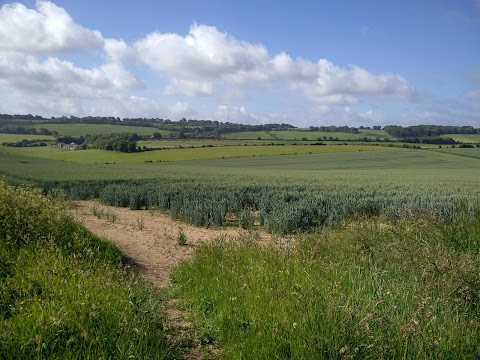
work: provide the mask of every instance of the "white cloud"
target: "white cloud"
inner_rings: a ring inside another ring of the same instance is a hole
[[[187,103],[179,101],[169,106],[168,107],[170,113],[170,117],[175,118],[173,119],[184,117],[188,117],[188,115],[193,115],[191,114],[195,113]]]
[[[14,50],[31,53],[66,52],[70,51],[91,50],[103,46],[103,39],[100,32],[87,29],[76,23],[73,20],[65,10],[48,1],[37,1],[36,6],[36,10],[30,9],[19,3],[9,4],[3,5],[0,10],[0,49]]]
[[[413,88],[408,84],[406,80],[397,75],[387,74],[376,75],[355,65],[350,66],[348,69],[343,69],[337,66],[325,59],[321,59],[318,63],[319,67],[317,82],[317,94],[322,95],[342,94],[361,95],[398,96],[402,98],[407,98],[413,95]]]
[[[264,46],[239,41],[219,31],[214,27],[194,24],[190,29],[189,34],[184,37],[169,33],[163,34],[158,32],[152,33],[143,39],[135,43],[134,47],[138,52],[143,61],[156,70],[182,76],[201,78],[211,78],[233,73],[244,70],[250,70],[263,61],[268,60],[268,54]]]
[[[105,39],[104,49],[107,56],[112,62],[119,62],[127,60],[134,56],[134,52],[127,44],[124,40],[112,39]]]
[[[194,24],[186,36],[175,34],[154,32],[132,45],[139,58],[153,69],[168,76],[170,84],[165,91],[169,94],[183,94],[189,96],[215,96],[218,86],[254,88],[276,90],[286,86],[294,90],[302,90],[305,96],[318,105],[350,105],[358,102],[358,97],[365,96],[405,100],[411,100],[415,95],[415,89],[401,76],[394,74],[375,74],[355,65],[342,68],[325,59],[314,62],[300,58],[293,60],[287,53],[282,52],[272,57],[264,46],[238,40],[212,26]]]
[[[166,88],[164,92],[167,95],[171,95],[182,94],[193,97],[200,96],[210,96],[214,94],[214,86],[213,82],[209,81],[193,80],[178,78],[172,78],[170,84]]]
[[[38,92],[42,95],[55,95],[59,98],[70,97],[94,98],[108,96],[110,90],[122,90],[138,88],[142,86],[141,82],[134,77],[119,64],[110,63],[89,69],[77,67],[71,62],[63,61],[53,57],[40,61],[31,55],[27,55],[16,52],[0,52],[0,82],[9,87],[29,92]]]

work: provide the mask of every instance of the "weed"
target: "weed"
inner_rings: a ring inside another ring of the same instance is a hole
[[[104,207],[97,203],[96,203],[92,206],[91,210],[94,216],[98,217],[96,218],[104,219],[110,222],[114,223],[118,219],[118,215],[116,213],[109,209]]]
[[[144,219],[142,217],[138,217],[137,220],[137,226],[140,231],[144,230],[145,225],[144,224]]]
[[[179,230],[177,238],[177,244],[181,246],[186,246],[187,244],[187,239],[185,234],[182,228],[179,228]]]

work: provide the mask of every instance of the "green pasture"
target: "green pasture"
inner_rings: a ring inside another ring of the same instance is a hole
[[[322,146],[310,145],[271,145],[269,146],[261,145],[259,146],[206,147],[204,148],[179,148],[132,153],[125,153],[103,150],[81,150],[71,151],[58,148],[54,146],[38,148],[13,148],[0,146],[0,152],[21,155],[37,157],[48,159],[69,161],[92,164],[99,163],[143,163],[147,161],[157,162],[162,161],[207,160],[209,159],[264,156],[300,154],[311,154],[351,152],[366,151],[376,151],[388,149],[388,151],[398,151],[398,148],[389,148],[377,146],[347,145],[326,145]]]
[[[446,138],[451,138],[457,141],[465,143],[480,143],[480,134],[446,134],[441,136],[441,137]]]
[[[260,138],[263,140],[278,140],[301,141],[305,138],[310,141],[318,141],[318,139],[324,140],[325,136],[327,140],[331,138],[341,140],[357,140],[366,137],[369,139],[374,140],[378,138],[382,139],[389,138],[388,134],[382,130],[363,130],[358,134],[354,134],[339,132],[331,132],[305,131],[293,130],[287,131],[281,130],[283,131],[272,131],[268,132],[264,131],[250,132],[241,132],[223,135],[224,139],[256,139]]]
[[[208,161],[209,166],[224,168],[229,167],[256,169],[260,171],[271,170],[293,170],[297,171],[314,170],[382,170],[387,172],[394,169],[411,169],[417,171],[435,171],[443,169],[480,169],[480,149],[446,149],[442,152],[436,151],[392,148],[398,151],[392,151],[387,148],[377,147],[378,151],[362,151],[341,153],[337,152],[291,156],[273,156],[253,158],[239,158],[234,161],[230,159],[218,159]]]
[[[375,183],[387,182],[391,184],[413,183],[423,187],[442,182],[455,184],[477,182],[476,186],[480,190],[480,159],[470,156],[462,156],[460,152],[450,153],[426,150],[397,149],[393,151],[388,148],[378,147],[379,151],[363,151],[271,156],[263,156],[202,160],[190,160],[178,162],[126,163],[119,162],[106,164],[98,160],[97,155],[110,152],[97,150],[72,152],[63,151],[67,154],[92,154],[90,160],[94,163],[75,163],[71,161],[60,161],[46,158],[34,157],[34,151],[30,151],[30,156],[0,152],[0,173],[14,178],[24,178],[50,180],[119,180],[162,179],[192,179],[209,181],[232,179],[246,183],[315,184],[322,186],[329,182],[345,185],[352,184],[366,188]],[[189,149],[178,149],[171,152],[181,152]],[[121,156],[138,154],[117,154]],[[150,154],[154,151],[139,154]],[[198,151],[205,149],[194,149]]]
[[[260,140],[237,140],[233,139],[229,140],[207,139],[187,139],[183,140],[169,139],[162,139],[158,140],[142,140],[137,142],[137,146],[151,148],[165,148],[186,147],[229,146],[257,145],[269,145],[271,142],[276,144],[281,143],[283,144],[284,142]]]
[[[165,135],[169,132],[163,131],[163,132],[155,128],[151,127],[122,126],[106,124],[40,124],[32,126],[38,130],[44,128],[50,131],[55,131],[62,136],[74,136],[76,137],[90,135],[100,135],[116,133],[136,133],[139,135],[151,135],[155,132],[162,133],[160,134]]]
[[[263,140],[277,140],[277,138],[271,135],[272,132],[258,131],[247,131],[245,132],[241,132],[226,134],[222,136],[223,138],[228,139],[242,139],[257,140],[259,137]]]
[[[28,140],[46,140],[51,141],[55,140],[55,136],[43,135],[21,134],[4,134],[0,133],[0,144],[4,142],[12,142],[12,143],[21,141],[25,139]]]

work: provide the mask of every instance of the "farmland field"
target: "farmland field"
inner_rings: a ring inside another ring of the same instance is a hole
[[[50,131],[54,131],[63,136],[76,136],[97,135],[117,133],[136,133],[139,135],[151,135],[155,132],[161,133],[163,135],[168,132],[162,131],[152,127],[123,126],[104,124],[50,124],[42,124],[30,126],[37,129],[44,128]]]
[[[427,213],[440,218],[453,216],[460,205],[472,210],[480,201],[480,158],[436,151],[386,148],[378,151],[330,152],[299,155],[263,156],[153,163],[80,164],[7,154],[0,154],[2,165],[1,172],[7,179],[37,183],[46,189],[57,187],[65,188],[71,195],[84,198],[100,196],[105,203],[133,207],[160,207],[171,212],[173,216],[200,225],[224,225],[229,213],[239,216],[248,209],[257,209],[272,231],[289,232],[317,227],[325,222],[341,222],[351,217],[383,214],[393,219],[413,213]],[[331,146],[332,149],[345,149],[349,146]],[[118,154],[125,157],[136,154]],[[178,149],[179,153],[188,149]]]
[[[480,134],[445,134],[447,135],[442,135],[443,138],[451,138],[455,140],[456,141],[467,143],[480,143]]]
[[[254,140],[234,140],[236,139],[229,140],[207,139],[189,139],[183,140],[165,139],[160,140],[141,140],[137,142],[137,145],[141,147],[145,146],[148,148],[163,148],[186,147],[196,147],[219,146],[231,146],[254,145],[268,145],[272,143],[279,144],[283,144],[286,142],[280,141]]]
[[[378,138],[382,139],[389,138],[388,134],[382,130],[362,130],[359,134],[355,134],[340,132],[329,132],[307,131],[289,130],[291,131],[272,131],[268,132],[264,131],[252,132],[242,132],[230,134],[226,134],[223,138],[230,139],[256,139],[260,138],[263,140],[293,140],[300,141],[305,138],[311,141],[317,141],[318,139],[331,138],[338,138],[338,140],[354,140],[366,137],[372,140]]]
[[[167,298],[172,296],[180,310],[188,313],[195,329],[188,344],[213,344],[221,348],[223,358],[386,358],[465,358],[480,351],[479,277],[480,221],[480,149],[436,148],[425,150],[355,145],[281,146],[238,146],[174,149],[128,154],[96,150],[63,151],[53,147],[32,150],[0,147],[0,178],[15,184],[27,183],[42,188],[45,193],[56,194],[60,188],[72,199],[98,198],[103,204],[148,210],[152,217],[158,209],[178,220],[204,227],[242,227],[249,231],[235,241],[222,238],[195,248],[195,257],[174,270]],[[266,244],[259,241],[261,232],[271,232],[273,242]],[[17,338],[26,343],[21,331],[5,333],[0,336]],[[139,212],[136,226],[140,229],[141,217],[148,212]],[[145,156],[164,156],[150,163]]]
[[[0,152],[12,154],[30,156],[48,159],[70,161],[87,164],[104,163],[143,163],[146,161],[158,162],[156,161],[163,161],[205,160],[209,159],[242,157],[265,156],[297,154],[306,154],[335,153],[365,151],[378,151],[387,149],[387,151],[398,151],[398,148],[388,148],[376,146],[370,146],[350,145],[346,146],[336,145],[314,146],[316,145],[299,145],[271,146],[260,145],[258,146],[235,146],[227,147],[181,148],[168,149],[134,153],[123,153],[104,150],[95,150],[68,151],[56,147],[28,148],[13,148],[0,146]]]
[[[372,147],[378,151],[328,152],[318,154],[254,157],[242,157],[226,159],[197,160],[163,163],[128,163],[92,164],[78,163],[6,153],[0,153],[1,173],[23,178],[28,174],[29,178],[66,180],[81,179],[95,180],[124,179],[154,179],[160,177],[192,176],[194,174],[200,178],[211,176],[213,181],[218,177],[229,176],[249,178],[251,183],[268,178],[274,183],[279,177],[283,183],[285,178],[298,179],[298,183],[314,183],[322,179],[323,183],[332,174],[341,174],[345,172],[344,183],[355,182],[346,175],[361,174],[371,178],[366,185],[376,182],[379,177],[383,181],[390,178],[390,183],[403,184],[402,179],[409,179],[413,182],[417,182],[417,178],[428,175],[433,178],[438,174],[442,174],[439,180],[449,174],[447,178],[461,181],[470,173],[477,174],[480,169],[480,149],[442,149],[443,151],[396,149]],[[79,154],[91,152],[96,155],[99,151],[77,151]],[[186,149],[179,149],[174,151],[180,153]],[[122,154],[117,155],[126,157],[132,154]],[[348,147],[334,147],[342,150]],[[76,152],[62,151],[68,154]],[[462,173],[450,170],[462,170]],[[62,175],[56,172],[57,168]]]
[[[21,134],[4,134],[0,133],[0,144],[4,142],[16,142],[24,140],[24,139],[29,140],[42,140],[55,141],[55,136],[43,135]]]

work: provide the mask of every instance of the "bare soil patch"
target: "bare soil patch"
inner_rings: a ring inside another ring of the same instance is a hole
[[[167,287],[170,271],[180,262],[192,257],[195,247],[202,242],[208,242],[220,236],[237,237],[241,235],[244,230],[237,228],[221,228],[215,229],[195,227],[172,219],[167,215],[158,211],[140,210],[133,210],[101,205],[102,210],[114,215],[115,221],[111,221],[95,216],[92,211],[95,206],[99,206],[98,202],[90,200],[91,201],[77,201],[72,212],[76,219],[96,235],[109,240],[116,244],[129,259],[137,265],[141,276],[157,288]],[[180,232],[184,234],[187,242],[186,246],[178,245],[178,239]]]

